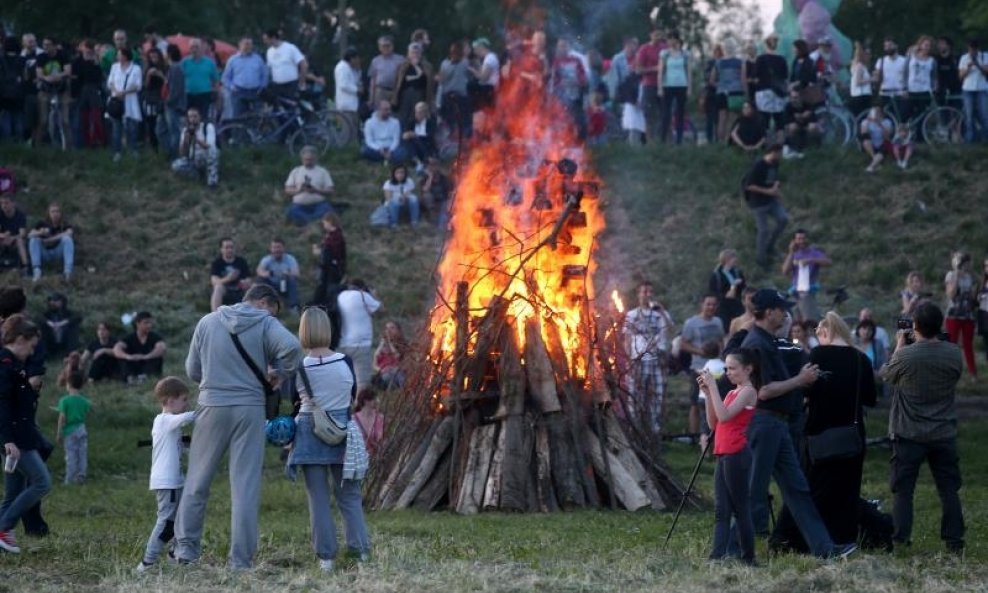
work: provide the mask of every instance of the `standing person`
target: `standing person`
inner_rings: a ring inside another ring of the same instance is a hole
[[[163,338],[153,330],[154,326],[154,320],[150,312],[142,311],[137,313],[133,320],[134,332],[121,338],[114,346],[114,356],[120,361],[122,378],[129,384],[141,384],[150,376],[158,376],[162,375],[163,358],[167,350],[167,346]]]
[[[69,373],[67,387],[67,394],[60,397],[55,409],[59,412],[56,431],[56,443],[61,445],[64,439],[65,465],[66,471],[64,484],[83,484],[87,478],[88,455],[88,434],[85,422],[86,417],[92,406],[91,401],[80,391],[86,380],[80,371]]]
[[[669,47],[660,53],[658,80],[660,84],[658,90],[661,106],[661,122],[660,137],[663,144],[667,140],[672,114],[673,103],[675,103],[676,131],[676,144],[681,144],[685,126],[686,104],[691,95],[692,75],[688,52],[683,49],[681,40],[678,33],[669,34]]]
[[[850,98],[848,106],[852,114],[856,117],[871,107],[872,99],[872,77],[869,67],[870,53],[862,43],[855,41],[854,52],[850,68]]]
[[[962,82],[963,106],[966,121],[965,140],[969,143],[973,143],[976,138],[976,126],[980,126],[982,141],[988,141],[988,52],[981,51],[979,41],[971,40],[968,44],[968,51],[960,58],[958,66],[959,76]]]
[[[394,53],[394,42],[392,37],[385,35],[378,38],[377,43],[379,54],[372,59],[368,68],[367,74],[369,81],[368,103],[371,108],[375,108],[382,101],[391,102],[394,98],[398,69],[405,61],[404,57]]]
[[[757,48],[754,42],[748,41],[744,47],[744,61],[742,69],[742,80],[744,87],[744,92],[745,100],[750,102],[754,107],[755,97],[755,92],[758,83],[756,62],[757,58]]]
[[[339,215],[333,212],[328,212],[322,218],[321,223],[324,233],[321,243],[312,245],[312,252],[319,260],[319,271],[317,288],[313,297],[313,302],[321,306],[332,304],[335,309],[336,298],[335,287],[342,283],[346,273],[347,258],[346,243]],[[336,331],[333,335],[338,335],[340,331]]]
[[[271,241],[268,254],[261,259],[256,270],[256,277],[260,283],[268,284],[277,290],[279,294],[286,299],[288,307],[297,313],[299,311],[298,282],[300,274],[299,264],[294,256],[286,252],[284,240],[276,237]]]
[[[816,296],[821,287],[820,280],[820,268],[832,266],[832,261],[822,248],[810,244],[807,230],[801,228],[796,230],[788,248],[787,255],[782,265],[782,275],[790,275],[791,281],[789,294],[797,298],[797,321],[817,321],[820,317],[816,301]]]
[[[577,131],[578,136],[581,140],[586,138],[587,132],[587,123],[586,114],[583,108],[584,95],[588,87],[588,73],[584,70],[583,63],[579,58],[571,54],[569,41],[565,39],[559,39],[551,70],[551,92],[564,106]]]
[[[494,106],[495,94],[500,82],[500,63],[496,53],[492,51],[490,41],[484,36],[473,41],[472,46],[474,52],[480,61],[479,67],[470,67],[469,69],[474,78],[472,103],[475,110],[482,110]]]
[[[268,68],[262,57],[254,51],[254,43],[252,37],[245,36],[240,39],[238,47],[238,53],[231,57],[224,68],[222,76],[222,86],[230,92],[234,117],[239,117],[256,109],[261,99],[260,95],[267,88],[269,75]]]
[[[962,90],[958,67],[958,57],[955,53],[953,40],[946,36],[941,36],[937,41],[937,48],[934,58],[936,62],[936,98],[938,104],[962,107],[962,102],[960,98],[962,94]]]
[[[755,361],[741,351],[726,356],[726,377],[736,387],[721,399],[716,379],[705,369],[697,378],[699,388],[706,396],[706,416],[709,425],[714,432],[714,454],[717,458],[714,480],[715,500],[715,522],[713,544],[709,558],[714,561],[729,558],[728,550],[732,518],[737,528],[742,563],[751,565],[755,564],[755,546],[749,494],[749,479],[752,460],[746,434],[754,412],[759,384]]]
[[[70,89],[73,101],[72,105],[74,142],[77,148],[104,146],[106,141],[103,123],[103,108],[104,102],[102,92],[104,85],[104,75],[99,65],[94,43],[87,39],[78,44],[78,53],[71,63],[72,75]]]
[[[415,108],[418,103],[423,102],[431,106],[435,101],[435,74],[432,67],[427,60],[423,60],[423,51],[421,45],[414,43],[408,47],[407,58],[396,70],[395,89],[392,105],[397,110],[400,123],[405,126],[413,121]]]
[[[20,46],[16,38],[8,37],[3,40],[2,51],[0,55],[0,142],[4,141],[18,143],[23,141],[25,101],[25,72],[24,59],[20,54]]]
[[[887,111],[890,103],[895,103],[893,113],[901,113],[902,100],[906,94],[907,72],[907,58],[900,55],[897,43],[892,38],[885,38],[883,45],[884,55],[877,60],[872,78],[877,82],[882,107]]]
[[[3,445],[4,462],[14,469],[4,472],[4,498],[0,508],[0,549],[10,553],[19,553],[13,529],[23,516],[46,496],[51,487],[51,477],[39,450],[45,446],[46,441],[39,430],[35,419],[39,396],[28,380],[25,364],[34,351],[40,336],[38,328],[23,315],[16,314],[7,318],[0,328],[3,346],[0,350],[0,441]]]
[[[634,64],[635,72],[640,76],[641,86],[640,92],[641,100],[641,107],[646,123],[646,138],[651,141],[656,140],[659,127],[660,98],[659,87],[660,52],[665,50],[667,45],[663,31],[656,26],[650,31],[649,42],[640,46],[635,57]]]
[[[962,357],[957,345],[937,339],[944,318],[940,309],[932,303],[924,303],[918,306],[913,316],[913,331],[899,330],[897,340],[897,347],[891,359],[881,372],[882,379],[893,388],[889,420],[889,434],[892,440],[891,488],[894,495],[893,517],[895,528],[893,539],[896,544],[907,546],[911,543],[913,520],[913,495],[920,467],[925,460],[929,464],[942,506],[940,534],[950,552],[963,552],[965,527],[959,492],[961,481],[957,445],[957,413],[955,405],[955,389],[963,371]],[[910,333],[916,343],[909,343]]]
[[[187,105],[185,87],[185,77],[180,65],[182,58],[180,50],[175,44],[169,44],[166,51],[168,66],[166,78],[166,86],[167,90],[163,109],[164,121],[167,128],[168,142],[167,146],[169,159],[177,159],[183,121],[187,112]]]
[[[215,92],[219,82],[219,73],[215,62],[203,53],[202,41],[198,39],[192,39],[189,44],[189,54],[181,63],[181,69],[185,77],[186,102],[189,108],[196,108],[206,122],[211,120],[210,108],[214,100]]]
[[[810,52],[806,40],[798,39],[792,43],[794,56],[790,71],[789,84],[790,82],[790,88],[801,91],[809,86],[818,84],[817,70],[815,63],[810,57]]]
[[[908,59],[907,73],[908,113],[903,115],[903,119],[907,120],[923,112],[931,103],[937,79],[936,62],[932,55],[933,47],[933,38],[927,35],[922,35],[916,42],[914,51]]]
[[[725,330],[731,327],[731,322],[746,311],[741,297],[747,286],[745,276],[737,264],[738,260],[737,252],[733,249],[724,249],[719,254],[716,267],[711,274],[708,285],[708,291],[718,296],[719,300],[717,311],[717,315],[721,320]]]
[[[190,106],[186,114],[186,125],[181,134],[178,150],[178,158],[172,161],[171,169],[177,173],[194,177],[201,176],[205,178],[207,188],[214,190],[218,187],[219,175],[220,152],[217,146],[217,142],[215,125],[205,117],[205,113],[194,106]]]
[[[637,291],[638,306],[626,314],[623,329],[625,348],[631,364],[631,371],[634,383],[629,403],[630,413],[643,429],[650,430],[657,436],[661,431],[663,418],[667,368],[670,344],[670,335],[674,328],[672,317],[662,304],[654,300],[654,286],[648,281],[639,284]]]
[[[108,114],[111,122],[112,136],[113,159],[115,163],[121,160],[124,133],[126,133],[127,147],[136,158],[137,152],[138,136],[137,131],[142,118],[139,96],[142,86],[142,68],[131,60],[131,52],[126,50],[117,52],[117,60],[112,66],[107,80],[107,84],[112,98],[122,101],[123,108],[119,118],[113,114]]]
[[[610,71],[614,73],[615,87],[612,95],[621,106],[621,129],[627,132],[629,146],[639,146],[644,143],[646,127],[645,118],[640,105],[641,77],[635,70],[635,58],[639,48],[639,43],[637,37],[630,37],[625,40],[623,50],[612,59]]]
[[[470,73],[468,61],[463,54],[463,44],[457,41],[450,44],[448,56],[441,62],[438,77],[440,89],[441,107],[440,114],[447,125],[458,134],[460,139],[472,136],[472,111],[469,99],[468,86]]]
[[[353,47],[348,47],[340,60],[334,67],[335,99],[335,106],[336,110],[350,114],[356,118],[360,105],[360,95],[362,88],[362,82],[359,52]]]
[[[983,274],[981,283],[977,294],[978,300],[977,323],[977,331],[982,337],[984,342],[986,359],[988,359],[988,257],[983,261]]]
[[[691,354],[690,373],[694,380],[691,384],[697,379],[709,360],[704,354],[711,348],[710,343],[715,344],[717,353],[724,341],[726,333],[723,321],[716,315],[719,299],[714,293],[703,296],[699,313],[687,319],[682,326],[680,349]],[[690,434],[696,434],[700,432],[700,403],[699,399],[700,387],[698,383],[691,391],[691,400],[688,415],[688,427]]]
[[[911,317],[918,305],[932,297],[932,293],[925,291],[923,277],[919,272],[914,270],[909,272],[906,277],[905,288],[900,292],[901,308],[900,316],[905,317]]]
[[[297,428],[293,445],[287,461],[290,470],[301,468],[308,497],[312,546],[319,560],[320,570],[331,573],[338,550],[335,525],[330,507],[330,481],[337,508],[343,518],[346,544],[350,552],[362,561],[369,560],[370,540],[362,508],[360,476],[344,475],[344,460],[350,448],[361,445],[349,442],[354,438],[363,439],[359,430],[350,431],[341,443],[329,446],[314,433],[314,414],[326,414],[338,426],[348,426],[353,424],[351,409],[357,390],[352,361],[344,354],[330,350],[331,324],[325,312],[318,308],[308,308],[302,315],[299,326],[299,340],[305,352],[299,371],[299,392],[301,407],[295,420]]]
[[[781,183],[779,179],[779,164],[782,158],[783,148],[782,144],[770,144],[763,157],[755,162],[742,181],[746,204],[754,213],[756,225],[756,263],[763,269],[767,270],[775,253],[775,245],[788,222],[789,217],[782,203]],[[770,232],[768,224],[769,217],[776,222]]]
[[[201,552],[200,544],[210,487],[223,455],[229,451],[232,532],[229,565],[235,569],[251,568],[258,543],[258,519],[264,451],[264,428],[266,392],[277,389],[284,379],[294,375],[301,353],[298,340],[275,318],[280,311],[280,300],[276,291],[267,285],[255,285],[248,290],[242,303],[224,307],[203,317],[196,326],[186,361],[186,371],[190,379],[199,383],[198,414],[192,436],[189,470],[175,525],[177,543],[175,555],[179,562],[191,563],[199,559]]]
[[[182,428],[195,421],[195,412],[186,411],[189,389],[179,377],[170,376],[162,379],[155,385],[154,395],[161,407],[161,413],[154,419],[151,432],[152,440],[152,456],[149,484],[149,489],[155,492],[157,503],[157,519],[145,548],[143,558],[135,570],[141,574],[154,566],[164,546],[171,542],[174,536],[174,525],[185,479],[181,470]]]
[[[757,80],[755,95],[755,105],[762,118],[767,130],[770,125],[774,126],[775,142],[781,141],[785,124],[784,116],[787,94],[788,65],[784,57],[778,54],[779,37],[773,33],[765,39],[765,51],[756,58],[755,65]]]
[[[950,268],[945,277],[945,291],[947,299],[947,308],[945,326],[952,342],[959,344],[962,349],[967,368],[972,377],[977,376],[973,342],[975,327],[976,312],[978,308],[978,286],[971,271],[971,255],[957,250],[952,256]]]
[[[718,118],[719,114],[716,78],[716,63],[725,57],[724,49],[722,44],[718,43],[712,47],[711,58],[704,64],[704,86],[701,100],[705,117],[705,133],[708,144],[714,144],[719,142],[723,139],[718,135]]]
[[[819,370],[816,365],[805,364],[796,376],[790,373],[777,343],[776,336],[786,323],[791,304],[780,292],[770,289],[760,289],[752,298],[754,325],[740,343],[741,350],[750,350],[756,358],[762,384],[758,391],[758,403],[747,434],[753,455],[750,487],[752,502],[752,517],[756,533],[768,533],[769,502],[767,498],[769,479],[774,476],[784,502],[803,536],[812,554],[821,558],[846,557],[858,549],[854,543],[835,545],[813,502],[809,486],[798,459],[789,424],[790,417],[802,406],[802,391],[818,380]]]
[[[717,139],[722,140],[727,139],[729,130],[733,127],[732,114],[740,113],[744,100],[745,94],[744,90],[745,86],[744,73],[745,63],[733,53],[733,47],[729,46],[731,53],[715,61],[715,66],[711,74],[716,88],[716,100],[718,112],[717,125]]]
[[[38,136],[46,131],[41,118],[47,116],[48,105],[41,102],[37,74],[39,65],[45,60],[45,53],[42,48],[38,46],[37,37],[32,33],[25,33],[21,39],[21,63],[24,68],[24,74],[22,80],[22,87],[24,91],[23,105],[24,115],[24,133],[30,144],[36,144]]]
[[[267,31],[263,36],[264,43],[268,45],[266,60],[270,73],[269,79],[271,88],[277,97],[296,98],[300,90],[304,89],[309,66],[306,58],[296,46],[289,42],[282,40],[280,32],[273,29]]]
[[[358,390],[370,385],[372,377],[373,345],[373,323],[372,316],[379,311],[382,305],[363,281],[359,279],[353,279],[345,290],[338,294],[337,305],[341,318],[342,326],[338,350],[349,357],[353,362]]]
[[[144,77],[143,89],[141,95],[142,106],[144,118],[146,136],[153,149],[157,154],[160,145],[165,145],[167,141],[167,135],[159,135],[158,128],[158,119],[163,117],[164,99],[162,95],[167,79],[167,65],[161,50],[152,47],[147,54],[147,67]]]

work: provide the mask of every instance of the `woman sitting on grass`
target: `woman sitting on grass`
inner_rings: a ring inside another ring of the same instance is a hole
[[[407,208],[411,224],[413,227],[418,225],[420,214],[419,200],[415,192],[415,181],[408,174],[407,166],[400,164],[393,167],[390,178],[383,184],[384,201],[387,206],[389,215],[389,225],[392,229],[397,226],[402,210]]]
[[[401,368],[401,363],[408,349],[407,342],[399,325],[394,321],[389,321],[385,324],[380,343],[375,352],[373,363],[374,377],[373,382],[380,388],[385,389],[400,388],[404,383],[405,376]]]

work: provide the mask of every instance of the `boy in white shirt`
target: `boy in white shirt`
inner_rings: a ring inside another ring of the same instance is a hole
[[[152,462],[149,484],[151,490],[155,491],[157,499],[157,520],[148,541],[143,559],[137,567],[137,572],[145,572],[154,565],[162,549],[174,536],[174,523],[184,484],[180,458],[182,449],[182,428],[195,420],[195,412],[186,412],[189,389],[182,380],[171,375],[160,380],[155,386],[154,395],[161,405],[162,411],[154,420],[152,430]]]

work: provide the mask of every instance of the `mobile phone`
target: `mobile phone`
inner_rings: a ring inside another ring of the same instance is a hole
[[[4,472],[10,474],[14,473],[16,469],[19,459],[9,455],[5,457],[4,466]]]

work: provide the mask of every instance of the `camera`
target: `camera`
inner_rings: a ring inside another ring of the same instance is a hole
[[[897,319],[897,330],[912,331],[913,329],[913,319],[906,317],[901,317]]]

